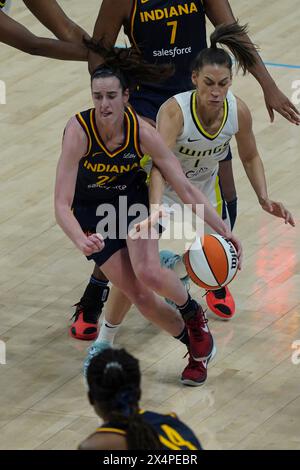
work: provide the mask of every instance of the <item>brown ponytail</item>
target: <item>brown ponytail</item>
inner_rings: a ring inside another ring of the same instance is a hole
[[[248,40],[246,36],[248,31],[247,25],[240,25],[236,22],[228,25],[218,25],[210,37],[211,47],[200,52],[196,58],[193,65],[193,70],[199,70],[205,65],[213,65],[211,64],[223,65],[232,70],[232,60],[230,56],[223,48],[217,47],[218,44],[226,46],[232,53],[238,65],[242,70],[244,74],[257,63],[256,50],[259,48]]]
[[[140,83],[156,83],[164,81],[173,75],[175,69],[172,64],[151,64],[144,60],[139,52],[136,48],[132,47],[127,48],[109,47],[105,45],[103,40],[97,41],[90,39],[84,39],[84,43],[89,49],[103,57],[104,63],[98,67],[92,74],[92,80],[94,80],[96,72],[103,69],[115,72],[115,76],[124,78],[124,82],[126,88],[131,88]],[[121,83],[123,87],[122,80]]]

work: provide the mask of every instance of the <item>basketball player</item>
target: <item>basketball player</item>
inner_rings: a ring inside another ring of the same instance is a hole
[[[134,240],[127,236],[128,227],[136,217],[130,214],[136,204],[142,207],[142,218],[146,218],[149,204],[145,173],[140,166],[140,160],[145,152],[151,153],[154,162],[185,203],[192,204],[198,214],[198,204],[204,204],[206,221],[220,234],[232,240],[241,256],[241,245],[207,200],[185,177],[178,161],[152,126],[136,116],[133,110],[127,106],[129,95],[129,78],[121,70],[130,70],[130,80],[138,81],[143,76],[150,80],[157,80],[168,72],[168,68],[141,63],[139,55],[128,49],[116,52],[112,49],[104,65],[96,69],[91,79],[94,108],[78,114],[70,120],[66,128],[62,146],[62,153],[58,164],[55,197],[56,218],[58,223],[73,242],[88,258],[94,260],[107,278],[134,303],[144,316],[186,344],[192,359],[196,361],[209,360],[214,350],[213,340],[202,308],[189,295],[177,276],[171,270],[160,268],[157,237]],[[158,296],[170,298],[178,308],[179,314]],[[107,236],[104,241],[95,234],[101,224],[103,236],[105,229]],[[120,196],[125,196],[128,212],[122,204]],[[113,214],[111,220],[107,222],[106,210]],[[125,234],[121,236],[120,231],[125,225]]]
[[[244,27],[235,24],[230,26],[218,27],[211,36],[211,47],[200,52],[193,63],[192,81],[196,89],[176,95],[163,104],[158,115],[158,130],[170,148],[178,158],[186,176],[197,188],[201,189],[224,220],[230,225],[228,214],[221,192],[218,177],[218,165],[228,154],[231,137],[235,135],[239,154],[249,180],[263,209],[272,215],[283,218],[286,224],[294,225],[294,221],[292,216],[282,203],[269,200],[263,164],[259,155],[252,129],[252,120],[250,112],[247,106],[241,99],[234,96],[229,89],[232,82],[232,62],[228,53],[217,47],[217,43],[227,45],[234,55],[241,42],[241,38]],[[235,308],[233,299],[226,285],[226,296],[214,295],[209,291],[206,296],[207,303],[210,309],[223,319],[232,318]],[[182,270],[182,261],[177,255],[173,256],[170,252],[162,253],[166,265],[177,270]],[[153,203],[160,203],[163,190],[163,183],[160,184],[156,174],[156,188],[152,187],[153,191]],[[165,192],[166,200],[172,204],[181,202],[168,184]],[[246,62],[241,62],[244,72],[248,69]]]
[[[142,84],[130,95],[130,102],[138,113],[154,125],[159,107],[171,96],[191,89],[190,68],[192,62],[200,50],[207,47],[206,40],[205,15],[214,24],[229,24],[235,21],[228,0],[175,0],[171,2],[164,0],[103,0],[95,26],[93,36],[95,40],[102,38],[109,46],[114,44],[123,25],[132,45],[138,45],[143,56],[149,63],[164,63],[170,61],[175,65],[175,74],[166,83]],[[78,339],[96,339],[98,331],[98,319],[109,292],[107,281],[96,265],[92,276],[78,304],[70,330],[71,335]],[[299,124],[300,120],[298,110],[278,88],[253,47],[253,52],[256,58],[249,70],[258,81],[263,89],[266,104],[272,122],[274,119],[274,109],[294,124]],[[233,229],[237,211],[237,200],[232,171],[231,154],[230,149],[225,160],[219,163],[219,173],[222,191],[231,223]],[[106,308],[110,311],[121,309],[124,313],[129,307],[127,300],[113,289]],[[221,297],[223,304],[227,304],[228,309],[232,308],[232,297],[226,298],[224,289],[209,295]],[[99,62],[99,54],[90,54],[89,64],[92,71]],[[223,313],[216,308],[213,313]]]
[[[83,37],[88,37],[87,33],[70,19],[66,15],[55,0],[49,0],[45,1],[37,0],[23,0],[25,4],[41,23],[49,29],[59,40],[37,37],[22,25],[11,18],[7,14],[12,0],[0,0],[0,41],[6,44],[29,54],[58,59],[68,60],[87,61],[87,50],[83,43]]]
[[[165,415],[140,409],[139,402],[141,395],[141,375],[138,360],[129,354],[123,349],[114,349],[108,348],[93,358],[87,372],[88,392],[89,401],[96,413],[103,421],[103,425],[79,445],[79,450],[158,450],[201,450],[201,445],[192,430],[186,425],[173,413]]]
[[[138,114],[150,118],[155,121],[158,110],[165,100],[177,93],[189,90],[191,86],[190,75],[190,67],[193,60],[200,51],[207,47],[206,39],[205,16],[209,19],[214,26],[222,24],[231,24],[236,21],[228,0],[175,0],[171,3],[167,0],[103,0],[94,28],[93,39],[104,39],[107,45],[114,45],[122,25],[133,46],[140,47],[143,56],[149,63],[165,63],[170,60],[176,67],[176,73],[167,84],[145,84],[131,95],[131,101]],[[263,90],[266,104],[271,120],[274,121],[274,109],[291,122],[295,124],[300,124],[299,112],[290,100],[279,90],[253,46],[256,60],[249,70],[260,84]],[[93,56],[89,59],[91,68],[99,63],[99,58]],[[246,35],[245,40],[251,41]]]

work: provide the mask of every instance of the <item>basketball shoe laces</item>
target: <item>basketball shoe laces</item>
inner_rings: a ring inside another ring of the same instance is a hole
[[[207,309],[204,311],[201,306],[198,307],[200,307],[195,316],[190,319],[188,323],[188,327],[192,330],[194,338],[198,341],[203,341],[204,339],[203,334],[201,328],[206,326],[208,322],[208,320],[205,316],[205,311],[206,313]]]
[[[84,322],[87,323],[95,323],[95,325],[98,321],[99,314],[96,312],[92,312],[87,309],[79,302],[75,304],[74,303],[73,307],[76,307],[76,311],[74,313],[71,318],[71,320],[77,321],[78,317],[82,312],[82,317]]]
[[[204,295],[203,297],[207,295],[209,291],[210,292],[214,292],[213,293],[216,298],[222,300],[220,299],[225,299],[226,295],[226,291],[224,287],[221,288],[213,291],[211,291],[207,290]]]

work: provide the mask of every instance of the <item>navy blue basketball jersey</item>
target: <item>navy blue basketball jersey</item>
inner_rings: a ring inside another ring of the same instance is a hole
[[[165,415],[149,411],[140,410],[140,413],[144,419],[156,432],[164,450],[202,450],[201,445],[194,433],[189,427],[179,420],[175,413],[167,414]],[[120,434],[126,436],[126,427],[122,422],[122,424],[110,422],[100,427],[96,431],[96,433],[111,433]]]
[[[152,93],[154,103],[156,99],[156,113],[162,103],[175,94],[194,88],[191,81],[191,65],[193,60],[200,51],[207,47],[206,37],[205,16],[204,8],[201,0],[152,0],[133,0],[131,15],[125,30],[130,40],[131,44],[139,48],[144,59],[151,63],[173,63],[175,67],[175,74],[165,82],[158,84],[143,84],[131,94],[131,102],[137,111],[142,114],[139,108],[140,97],[146,94],[148,98]]]
[[[87,152],[82,157],[79,163],[75,193],[74,204],[78,202],[91,202],[96,203],[104,200],[106,201],[126,192],[138,176],[146,180],[146,173],[140,168],[140,162],[143,155],[139,146],[139,126],[137,118],[134,112],[130,107],[126,107],[124,115],[124,140],[122,144],[113,151],[107,149],[98,131],[96,122],[95,109],[90,109],[77,114],[76,117],[79,123],[87,135],[88,141]]]

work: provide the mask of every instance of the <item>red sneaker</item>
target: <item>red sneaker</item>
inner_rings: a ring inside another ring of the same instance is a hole
[[[227,286],[215,291],[209,291],[206,295],[206,301],[209,309],[220,318],[228,320],[228,319],[232,318],[235,312],[235,303],[233,298]]]
[[[194,360],[190,354],[188,364],[182,372],[181,381],[184,385],[199,386],[203,385],[207,378],[207,360],[198,362]]]
[[[189,360],[188,364],[182,372],[181,381],[184,385],[199,386],[203,385],[207,378],[207,366],[209,361],[215,356],[216,352],[216,348],[214,347],[211,355],[208,360],[202,361],[195,361],[191,355],[189,356]]]
[[[74,320],[69,330],[70,335],[74,338],[82,340],[93,340],[97,338],[99,331],[99,327],[98,322],[100,314],[87,312],[82,305],[76,303],[76,310],[73,316]]]
[[[204,312],[201,306],[199,304],[197,313],[190,319],[185,321],[188,331],[190,343],[189,347],[191,355],[195,361],[203,361],[207,359],[211,356],[213,350],[214,344],[213,338],[209,330]]]

